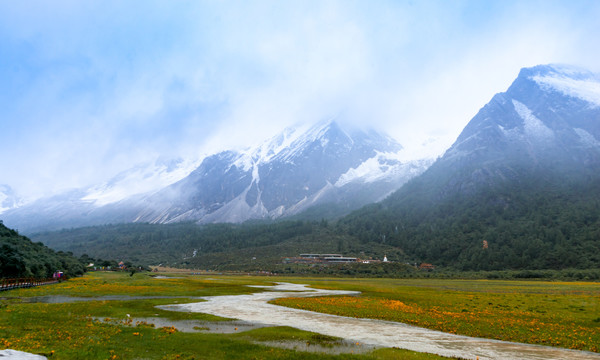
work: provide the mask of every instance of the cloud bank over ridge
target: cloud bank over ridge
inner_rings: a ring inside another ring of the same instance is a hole
[[[591,1],[571,2],[567,1],[423,2],[294,1],[208,2],[59,2],[28,1],[0,5],[0,78],[1,161],[10,170],[2,173],[0,181],[31,197],[103,180],[138,162],[162,156],[194,156],[231,147],[243,147],[270,136],[295,123],[319,121],[332,116],[357,125],[369,125],[387,131],[409,149],[436,138],[432,153],[440,152],[454,140],[464,125],[495,92],[506,89],[520,68],[541,63],[570,63],[598,71],[600,3]]]

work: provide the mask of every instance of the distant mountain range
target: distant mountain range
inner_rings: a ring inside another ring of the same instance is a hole
[[[340,216],[366,204],[381,200],[411,178],[421,173],[432,163],[432,159],[402,161],[402,146],[390,137],[377,132],[346,128],[331,119],[309,127],[288,128],[280,134],[243,152],[230,150],[209,156],[200,161],[173,160],[142,165],[120,174],[106,183],[86,189],[79,189],[6,210],[1,216],[6,223],[23,231],[35,231],[114,223],[142,222],[167,223],[184,221],[237,223],[252,219],[274,219],[296,215],[309,209],[322,207],[314,213],[323,216]]]
[[[365,132],[348,132],[334,122],[323,123],[306,131],[288,132],[244,153],[225,152],[208,157],[190,175],[155,193],[137,198],[140,208],[131,220],[158,222],[199,219],[203,221],[240,221],[252,217],[284,217],[307,208],[311,211],[319,207],[319,201],[335,201],[355,204],[381,201],[367,205],[340,219],[332,226],[326,222],[280,222],[268,225],[217,225],[198,227],[191,224],[173,224],[168,227],[138,224],[109,227],[96,227],[41,234],[36,238],[66,250],[98,252],[106,256],[128,249],[130,258],[205,266],[225,263],[232,268],[244,262],[252,266],[251,254],[262,254],[273,263],[298,251],[337,251],[359,256],[376,256],[383,250],[397,261],[433,263],[436,267],[464,270],[551,269],[596,269],[600,267],[600,76],[571,66],[546,65],[523,69],[507,91],[495,95],[466,126],[454,144],[428,168],[428,162],[406,163],[398,160],[400,146],[386,136]],[[400,189],[386,197],[396,186]]]

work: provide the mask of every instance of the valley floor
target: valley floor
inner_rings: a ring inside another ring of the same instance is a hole
[[[439,359],[439,356],[403,350],[352,344],[327,334],[299,330],[285,326],[270,327],[246,326],[210,314],[168,311],[155,306],[198,302],[200,297],[223,295],[239,295],[263,292],[263,289],[244,285],[273,285],[273,280],[309,284],[323,288],[362,292],[360,295],[349,295],[306,298],[292,298],[276,300],[280,304],[349,316],[399,321],[433,328],[431,318],[447,332],[466,333],[465,329],[483,333],[487,327],[494,327],[491,338],[513,337],[506,340],[541,344],[540,339],[552,338],[548,345],[598,352],[600,312],[600,283],[584,283],[431,280],[288,278],[171,274],[153,278],[149,274],[107,273],[94,273],[56,285],[5,292],[0,299],[0,349],[10,348],[62,359],[125,359],[146,358],[151,359],[278,358]],[[228,333],[215,333],[210,328],[219,323],[231,325]],[[178,331],[176,321],[192,323],[194,332]],[[594,358],[600,358],[600,354],[576,352]],[[81,301],[65,302],[65,297],[77,297]],[[162,319],[157,324],[139,319]],[[477,330],[477,323],[485,324]],[[53,296],[61,295],[62,301]]]
[[[177,311],[205,313],[273,326],[290,326],[307,331],[311,331],[330,336],[338,336],[352,342],[380,347],[395,347],[452,357],[474,359],[532,360],[543,359],[600,359],[600,354],[562,349],[556,347],[540,346],[456,335],[408,325],[397,322],[334,315],[290,308],[269,304],[270,300],[286,300],[292,304],[300,303],[308,297],[310,302],[315,297],[328,303],[339,304],[338,299],[360,298],[360,292],[339,290],[317,290],[303,285],[287,283],[280,283],[274,286],[265,287],[265,292],[246,295],[205,297],[206,301],[188,304],[162,306],[161,308]],[[352,301],[353,307],[360,306],[360,301]],[[397,306],[395,311],[403,311],[403,306]],[[396,305],[404,304],[395,300]]]

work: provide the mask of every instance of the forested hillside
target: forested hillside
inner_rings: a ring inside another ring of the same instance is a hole
[[[411,256],[441,266],[465,270],[596,268],[600,266],[600,183],[554,185],[541,179],[532,178],[520,182],[519,186],[505,184],[483,190],[471,195],[458,194],[442,199],[429,198],[426,202],[410,194],[424,194],[426,184],[413,182],[385,202],[365,208],[344,219],[342,223],[349,233],[355,235],[362,241],[371,241],[375,238],[389,245],[397,246]]]
[[[95,257],[119,259],[147,265],[167,264],[177,266],[187,266],[199,268],[232,268],[266,267],[281,263],[283,258],[297,256],[301,253],[339,253],[364,258],[376,258],[381,259],[387,254],[388,258],[403,262],[406,258],[400,249],[391,246],[368,242],[363,243],[324,220],[319,222],[297,221],[284,221],[271,223],[217,224],[198,225],[193,223],[157,224],[129,224],[98,226],[35,234],[33,237],[57,249],[73,251],[77,256],[85,254]]]
[[[584,94],[586,88],[598,88],[600,83],[596,75],[576,68],[549,65],[522,69],[517,78],[506,92],[497,94],[469,122],[450,149],[426,171],[381,203],[361,210],[342,221],[348,232],[366,242],[376,238],[403,249],[407,254],[437,265],[467,270],[598,268],[600,264],[600,196],[600,104]]]
[[[32,277],[41,278],[50,278],[55,271],[63,271],[66,276],[73,276],[83,274],[85,267],[79,261],[70,254],[62,252],[56,252],[50,249],[40,242],[34,243],[26,237],[19,235],[17,231],[7,228],[0,220],[0,278]]]
[[[308,252],[339,253],[365,258],[380,258],[384,253],[393,261],[414,263],[429,262],[440,268],[463,270],[581,269],[598,268],[600,262],[600,183],[555,186],[539,180],[531,179],[518,188],[506,185],[467,196],[455,196],[442,200],[411,198],[406,194],[420,193],[423,183],[412,182],[401,192],[380,204],[369,206],[341,220],[337,223],[290,221],[267,224],[215,224],[200,226],[190,223],[164,225],[142,224],[111,225],[67,230],[33,235],[36,240],[41,240],[54,248],[71,251],[78,255],[86,253],[94,257],[113,258],[144,264],[165,264],[206,268],[245,268],[253,264],[265,267],[281,262],[282,258]],[[398,202],[398,197],[406,196],[403,202]]]

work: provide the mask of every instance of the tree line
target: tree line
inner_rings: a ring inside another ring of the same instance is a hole
[[[49,248],[40,242],[33,242],[28,238],[19,234],[16,230],[7,228],[0,219],[0,278],[14,278],[23,277],[50,278],[57,271],[61,271],[68,277],[80,275],[84,273],[85,269],[84,265],[70,253],[61,251],[55,251]]]
[[[381,203],[369,205],[345,217],[335,220],[291,220],[237,224],[212,224],[200,225],[193,223],[161,224],[127,224],[98,226],[35,234],[34,238],[56,249],[105,258],[119,258],[141,264],[166,263],[179,266],[265,269],[269,264],[280,264],[283,256],[295,256],[302,252],[340,253],[361,258],[380,258],[385,252],[392,261],[409,264],[431,263],[438,269],[449,271],[474,271],[600,269],[600,181],[587,179],[583,181],[558,181],[532,177],[478,188],[469,194],[448,192],[440,195],[441,186],[412,182]]]

